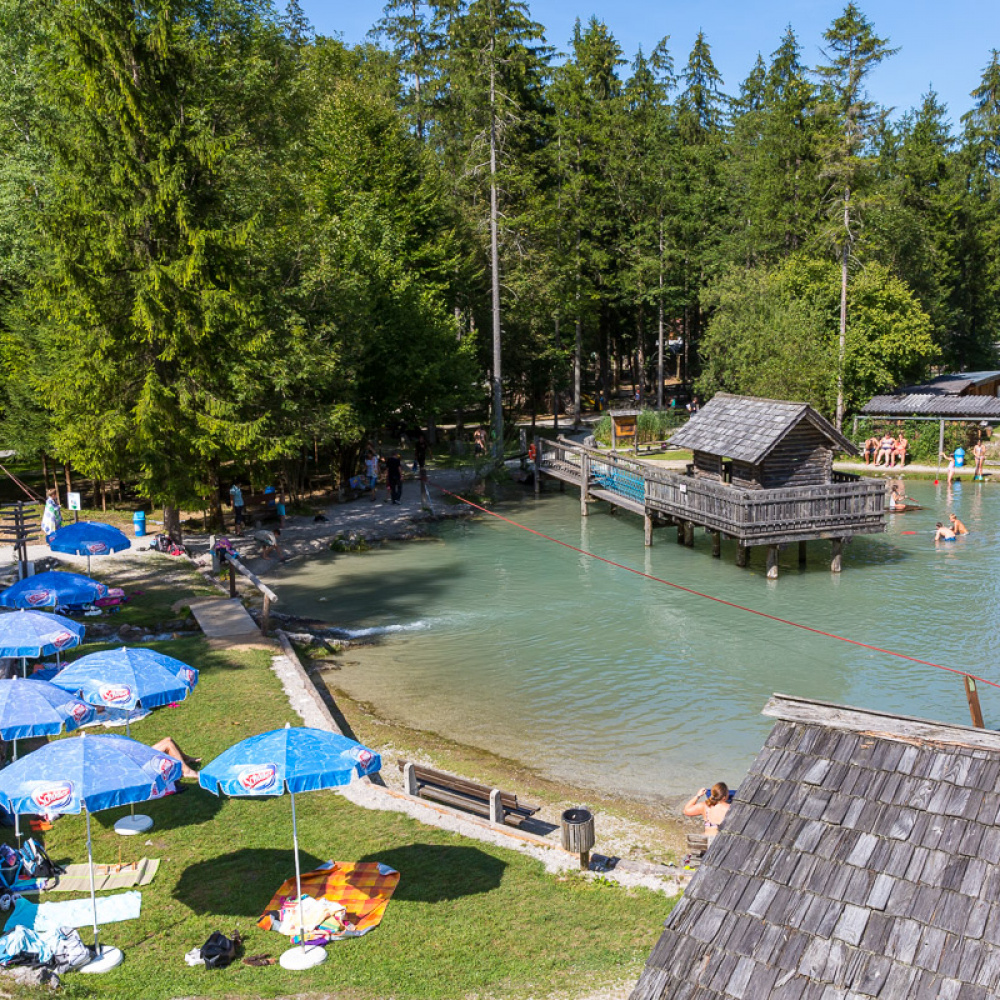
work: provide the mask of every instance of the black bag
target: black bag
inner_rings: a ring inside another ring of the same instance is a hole
[[[209,937],[200,950],[201,957],[204,961],[206,968],[220,968],[225,967],[232,963],[237,956],[237,949],[241,943],[241,938],[238,931],[234,933],[233,938],[229,938],[216,930]]]

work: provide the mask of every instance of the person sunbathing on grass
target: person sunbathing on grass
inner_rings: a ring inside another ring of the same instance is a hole
[[[179,760],[182,765],[182,777],[191,778],[197,778],[198,774],[195,765],[201,764],[201,758],[190,757],[183,752],[171,737],[166,737],[153,745],[153,749]]]

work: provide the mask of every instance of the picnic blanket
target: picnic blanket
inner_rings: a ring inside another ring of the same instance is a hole
[[[346,924],[339,921],[329,927],[326,923],[308,933],[308,942],[317,943],[363,936],[379,924],[400,877],[400,873],[378,862],[336,863],[329,861],[316,870],[301,875],[302,894],[317,900],[323,899],[346,908]],[[282,931],[282,912],[289,902],[296,901],[296,879],[292,877],[283,883],[272,898],[258,923],[260,929]],[[285,922],[287,930],[298,936],[298,925],[296,920]]]
[[[5,928],[11,929],[17,926],[24,926],[42,935],[65,926],[74,927],[90,926],[93,921],[93,906],[89,898],[58,902],[35,903],[23,898],[17,898]],[[134,890],[120,895],[98,898],[97,903],[97,924],[105,924],[139,918],[141,906],[141,893]]]
[[[142,858],[134,867],[125,867],[118,871],[114,870],[116,866],[107,866],[95,865],[95,891],[115,890],[145,885],[151,882],[155,876],[160,863],[159,859]],[[60,875],[54,885],[42,887],[44,892],[90,892],[89,868],[86,863],[68,865],[65,872]]]

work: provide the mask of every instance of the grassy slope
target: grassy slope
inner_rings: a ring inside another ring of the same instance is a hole
[[[157,821],[150,834],[131,839],[117,838],[111,826],[126,810],[112,810],[94,815],[95,856],[100,863],[136,859],[144,855],[163,859],[155,882],[144,888],[141,919],[105,927],[102,938],[125,949],[125,964],[103,977],[67,976],[63,993],[66,997],[267,997],[313,990],[341,998],[448,998],[491,995],[524,996],[584,988],[636,976],[672,904],[661,895],[589,882],[577,875],[553,876],[533,859],[421,825],[402,815],[361,810],[331,792],[312,793],[298,798],[299,833],[305,870],[320,860],[380,860],[400,870],[403,876],[380,927],[364,938],[330,945],[328,963],[304,974],[240,965],[214,972],[186,966],[182,956],[216,929],[245,934],[247,954],[264,952],[277,956],[288,943],[284,937],[257,929],[254,922],[280,882],[293,873],[289,800],[219,800],[189,783],[185,793],[141,807]],[[133,727],[133,736],[148,744],[170,734],[189,752],[209,760],[237,740],[295,719],[262,651],[212,652],[201,637],[161,644],[161,648],[201,669],[203,678],[193,697],[179,706],[159,710]],[[65,816],[45,838],[52,856],[67,861],[85,860],[83,818]]]

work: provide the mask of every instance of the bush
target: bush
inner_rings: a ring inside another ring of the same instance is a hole
[[[686,422],[688,414],[684,410],[672,409],[658,410],[643,410],[638,414],[637,424],[638,444],[645,444],[650,442],[666,440],[674,430]],[[594,436],[598,446],[611,447],[611,413],[605,412],[594,428]]]

